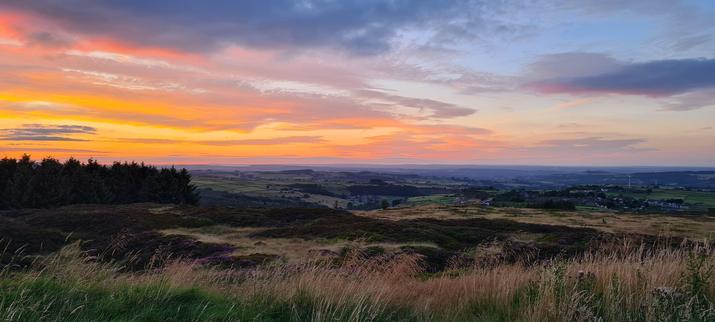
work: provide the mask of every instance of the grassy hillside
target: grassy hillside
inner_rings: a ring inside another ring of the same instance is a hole
[[[53,209],[0,211],[0,220],[7,224],[0,227],[0,234],[8,243],[9,252],[21,251],[34,256],[47,254],[57,250],[68,242],[80,241],[83,249],[104,260],[121,261],[129,269],[138,269],[150,262],[164,262],[177,257],[195,259],[209,265],[238,268],[254,267],[268,261],[293,262],[315,257],[330,261],[343,261],[348,250],[355,249],[370,249],[375,253],[396,256],[407,254],[418,254],[425,257],[424,266],[427,271],[441,271],[455,257],[464,262],[473,262],[472,250],[486,243],[498,243],[512,261],[523,259],[542,260],[557,256],[573,256],[616,237],[612,234],[585,228],[517,222],[512,220],[479,218],[407,218],[398,220],[356,215],[350,212],[325,208],[206,208],[149,204],[112,206],[77,205]],[[633,235],[628,237],[640,241],[643,236]],[[534,238],[523,239],[528,234]]]
[[[31,269],[23,271],[3,270],[0,274],[0,318],[4,321],[596,321],[712,321],[715,317],[715,284],[712,279],[713,251],[708,248],[646,250],[614,245],[597,253],[537,266],[493,261],[489,264],[451,270],[435,275],[425,275],[414,255],[395,258],[369,257],[356,253],[339,266],[316,262],[299,265],[271,265],[252,270],[219,270],[188,262],[174,262],[161,269],[146,270],[141,273],[118,273],[119,268],[110,264],[100,264],[87,257],[75,245],[34,263]]]
[[[713,321],[715,285],[712,279],[715,252],[708,243],[698,244],[684,238],[708,238],[715,227],[715,219],[705,216],[637,214],[587,210],[568,211],[516,208],[499,208],[470,205],[428,205],[355,212],[325,208],[237,208],[152,204],[124,205],[78,205],[49,209],[25,209],[0,212],[0,303],[0,321],[14,321]]]

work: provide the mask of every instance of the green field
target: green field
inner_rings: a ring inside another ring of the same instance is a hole
[[[347,209],[351,207],[358,208],[365,206],[373,208],[379,208],[382,200],[392,201],[406,198],[388,194],[351,194],[350,187],[358,185],[370,185],[370,180],[380,178],[380,174],[367,173],[367,174],[316,172],[309,174],[298,173],[264,172],[238,173],[226,172],[224,173],[203,173],[195,174],[192,182],[200,189],[208,189],[246,196],[266,198],[299,200],[303,202],[335,208]],[[411,187],[429,189],[434,188],[457,192],[465,185],[460,182],[448,179],[413,177],[390,177],[389,184],[405,185]],[[451,204],[455,202],[456,196],[444,194],[435,194],[426,196],[410,197],[406,205],[443,204]],[[314,185],[323,191],[313,191],[301,189],[301,185],[306,186]]]
[[[715,192],[679,190],[673,189],[653,189],[651,193],[639,192],[616,192],[608,193],[609,196],[623,195],[635,198],[656,200],[663,199],[683,199],[685,203],[700,208],[715,208]]]

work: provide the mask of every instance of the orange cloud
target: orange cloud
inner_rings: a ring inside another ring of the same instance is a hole
[[[475,74],[450,67],[446,75],[433,75],[431,64],[420,64],[417,57],[389,54],[385,57],[353,57],[340,52],[304,49],[293,52],[273,47],[240,47],[236,44],[214,48],[211,52],[157,44],[63,27],[60,22],[7,11],[0,14],[0,129],[22,129],[25,124],[36,124],[40,130],[67,126],[86,126],[97,130],[66,140],[38,135],[26,140],[0,140],[0,154],[16,156],[28,151],[39,157],[50,155],[61,157],[101,157],[105,160],[119,159],[193,163],[232,162],[265,158],[272,160],[318,159],[405,162],[416,160],[435,162],[471,162],[493,160],[517,163],[569,160],[622,159],[627,149],[605,149],[601,140],[582,148],[567,140],[603,136],[615,141],[626,133],[640,139],[679,129],[667,117],[648,115],[649,121],[659,126],[632,128],[644,117],[613,113],[618,105],[602,115],[580,113],[582,109],[574,109],[570,115],[589,127],[579,137],[551,131],[554,125],[575,120],[555,119],[540,112],[554,100],[510,92],[476,96],[483,81]],[[577,98],[555,105],[550,109],[569,109],[606,99],[601,95],[585,98]],[[704,135],[696,140],[683,140],[691,151],[702,151],[711,138]],[[706,127],[707,114],[701,111],[692,118],[692,126]],[[516,106],[510,113],[497,109],[501,106]],[[607,136],[595,135],[596,130],[613,132]],[[699,159],[712,159],[707,152],[700,152]],[[649,140],[647,144],[655,146],[664,140]],[[685,148],[672,144],[671,150]]]

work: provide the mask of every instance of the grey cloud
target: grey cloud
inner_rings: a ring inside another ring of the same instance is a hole
[[[697,35],[684,37],[678,39],[673,43],[672,48],[677,51],[686,51],[698,47],[702,45],[710,42],[713,40],[713,36],[710,34],[703,34]]]
[[[675,96],[668,102],[661,107],[665,111],[689,111],[715,105],[715,89],[711,89],[707,90],[702,90]]]
[[[134,1],[48,0],[27,1],[19,0],[9,0],[0,3],[0,8],[25,11],[48,18],[73,32],[107,35],[145,45],[172,47],[190,51],[205,51],[231,43],[261,48],[278,48],[332,47],[346,50],[355,54],[373,54],[383,52],[390,48],[390,41],[400,29],[450,18],[469,10],[473,1],[463,0],[437,1],[419,1],[397,0],[392,1],[364,0],[331,1],[319,0],[298,1],[284,0],[260,1],[244,1],[226,0],[206,2],[192,0]]]
[[[30,135],[32,136],[12,135],[5,136],[0,136],[0,140],[21,141],[88,141],[84,139],[79,139],[66,137],[56,136]]]
[[[70,46],[74,42],[70,39],[54,33],[44,31],[42,32],[38,32],[32,33],[26,36],[26,39],[29,45],[46,47],[51,48],[61,48]]]
[[[0,151],[29,152],[37,151],[44,152],[69,153],[84,153],[101,154],[105,154],[108,152],[94,150],[80,149],[72,149],[58,148],[43,146],[28,146],[24,147],[0,147]]]
[[[565,93],[569,94],[598,93],[648,96],[669,98],[663,107],[665,110],[680,111],[692,110],[713,104],[713,89],[715,89],[715,59],[703,58],[657,60],[644,62],[630,62],[618,61],[606,55],[589,53],[565,53],[544,56],[531,65],[527,74],[530,79],[525,86],[542,93]]]
[[[54,125],[32,124],[25,124],[18,128],[0,129],[0,140],[11,141],[87,141],[86,139],[71,137],[74,135],[92,135],[96,133],[96,128],[78,125]]]
[[[584,77],[591,76],[595,74],[609,73],[617,71],[623,67],[623,63],[605,54],[598,53],[576,52],[567,52],[544,55],[540,56],[537,60],[527,66],[526,75],[529,78],[541,80],[546,79],[556,79],[568,77]]]
[[[678,60],[665,60],[628,64],[617,70],[589,76],[558,78],[540,82],[542,86],[549,86],[556,91],[562,90],[566,92],[574,91],[597,92],[606,92],[651,95],[657,96],[662,95],[673,95],[703,88],[715,87],[715,59],[682,59]]]

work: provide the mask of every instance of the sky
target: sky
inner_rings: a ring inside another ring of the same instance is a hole
[[[205,1],[183,0],[0,0],[0,157],[18,157],[27,152],[35,158],[93,158],[103,162],[135,160],[161,164],[491,164],[617,166],[632,165],[715,166],[715,1],[641,0],[532,0],[528,1],[334,0],[225,0]]]

